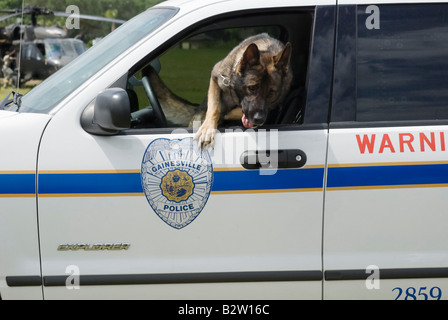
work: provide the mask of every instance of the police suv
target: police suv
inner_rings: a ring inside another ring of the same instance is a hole
[[[346,298],[412,300],[448,299],[448,15],[448,4],[442,2],[338,0],[244,0],[173,0],[153,7],[131,20],[24,96],[15,94],[4,100],[0,120],[0,293],[2,299],[86,299],[90,298],[205,299],[331,299]],[[293,88],[271,123],[256,129],[244,129],[240,123],[223,123],[217,132],[214,149],[202,150],[194,143],[195,129],[178,124],[179,115],[165,114],[144,69],[151,64],[167,87],[181,97],[199,104],[206,95],[211,68],[244,38],[264,32],[292,45],[291,67],[294,73]]]

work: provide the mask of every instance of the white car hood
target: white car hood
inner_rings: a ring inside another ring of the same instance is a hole
[[[7,111],[0,111],[0,120],[4,118],[12,117],[18,115],[18,113],[17,112]]]

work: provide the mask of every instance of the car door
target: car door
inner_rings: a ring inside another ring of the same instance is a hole
[[[446,145],[447,93],[446,30],[448,26],[445,18],[448,8],[446,4],[378,5],[365,6],[340,6],[339,13],[332,118],[330,129],[324,231],[324,264],[325,274],[324,299],[347,298],[411,300],[440,300],[447,294],[447,243],[445,208],[447,204],[446,189],[448,179]]]
[[[198,41],[216,41],[221,35],[236,36],[235,26],[241,31],[256,27],[258,31],[280,24],[283,38],[292,42],[296,52],[291,63],[302,69],[286,115],[280,121],[262,128],[245,130],[240,126],[222,127],[216,134],[214,149],[200,150],[194,140],[195,128],[174,127],[154,128],[139,125],[112,135],[98,135],[82,127],[80,119],[101,97],[78,108],[61,109],[49,124],[41,143],[39,159],[39,219],[45,298],[94,298],[98,296],[116,298],[264,298],[322,298],[322,234],[323,190],[328,134],[327,122],[332,64],[332,45],[334,33],[334,6],[261,10],[250,10],[250,17],[243,23],[238,18],[242,12],[230,13],[221,20],[198,23],[192,30],[205,30],[194,34],[183,31],[178,34],[166,34],[177,41],[169,41],[154,52],[164,52],[173,47],[183,56],[177,61],[185,65],[187,49]],[[173,66],[158,54],[141,51],[140,57],[127,65],[128,71],[109,88],[121,94],[125,89],[139,103],[134,115],[151,117],[155,107],[146,108],[148,92],[139,87],[146,81],[138,72],[151,61],[159,61],[162,71]],[[182,70],[178,69],[173,78],[180,77]],[[110,77],[106,72],[98,81]],[[297,25],[307,28],[298,32]]]

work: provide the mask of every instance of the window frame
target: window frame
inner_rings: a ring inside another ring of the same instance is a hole
[[[358,91],[357,84],[357,78],[358,72],[357,68],[358,38],[358,5],[339,5],[338,9],[335,59],[334,66],[334,72],[331,115],[330,128],[379,127],[393,126],[397,127],[406,126],[431,125],[448,125],[448,119],[400,120],[389,120],[385,119],[369,120],[357,120],[358,105],[357,96]],[[403,4],[403,6],[424,5],[433,5],[431,4]]]
[[[168,40],[161,46],[130,68],[126,77],[130,77],[135,74],[145,66],[184,39],[188,38],[202,32],[213,30],[213,26],[220,24],[226,25],[237,19],[244,21],[239,25],[228,25],[222,29],[233,27],[243,27],[246,21],[252,17],[275,14],[281,15],[282,14],[290,15],[295,13],[311,13],[312,18],[310,29],[308,54],[307,71],[305,82],[305,90],[308,94],[310,84],[316,87],[312,96],[306,94],[305,99],[305,111],[306,115],[311,114],[308,122],[306,116],[304,124],[282,124],[264,125],[261,129],[295,130],[320,129],[328,127],[328,117],[330,104],[333,56],[333,52],[325,52],[326,73],[324,77],[320,76],[310,80],[311,64],[313,57],[316,53],[312,50],[318,45],[315,37],[317,29],[322,34],[330,29],[329,33],[332,35],[331,42],[331,47],[333,48],[336,13],[336,6],[312,6],[307,7],[278,8],[268,9],[254,9],[222,14],[208,18],[188,27]],[[128,129],[121,132],[124,135],[147,134],[164,134],[172,132],[173,129],[181,129],[187,132],[192,132],[194,128],[178,127],[168,127],[164,128],[150,128]],[[276,24],[268,22],[258,25],[250,25],[253,26],[271,26]],[[217,129],[223,133],[228,127],[221,127]],[[313,105],[312,113],[308,109],[308,103]],[[324,84],[316,78],[325,79]],[[325,103],[317,104],[322,101],[322,95]],[[325,15],[326,17],[325,21],[321,21]],[[316,27],[316,21],[321,23]],[[242,125],[241,129],[245,130]],[[279,39],[283,41],[286,39]]]

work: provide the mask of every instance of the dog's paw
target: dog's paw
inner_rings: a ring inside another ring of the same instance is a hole
[[[213,148],[215,141],[216,128],[212,126],[207,125],[205,121],[199,129],[195,136],[195,140],[197,140],[199,145],[201,149],[207,150],[208,149]]]

